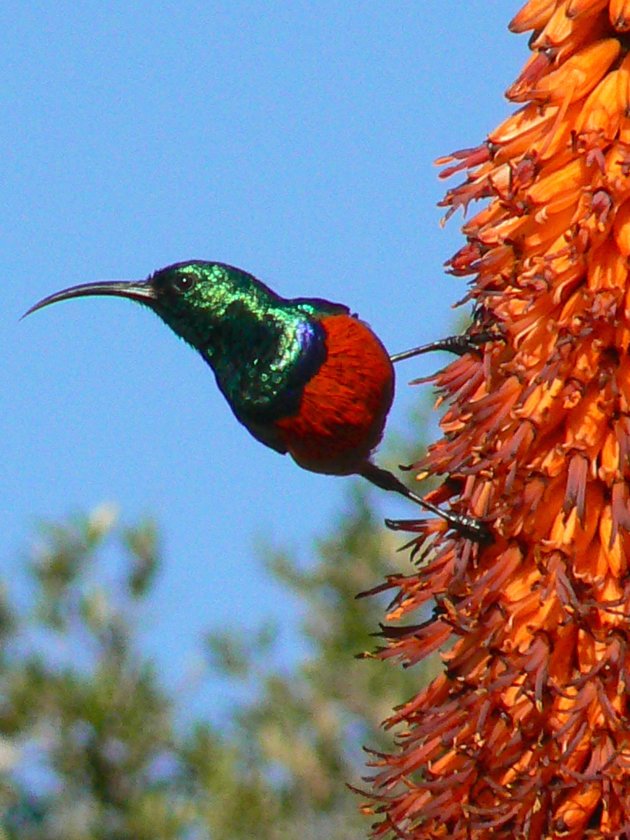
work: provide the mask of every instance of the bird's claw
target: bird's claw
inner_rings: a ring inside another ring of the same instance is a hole
[[[458,532],[461,536],[474,542],[482,544],[490,542],[492,538],[491,534],[487,526],[483,521],[465,514],[453,514],[440,511],[440,517],[454,530]],[[412,522],[411,520],[403,520],[385,519],[385,526],[392,530],[406,530]]]

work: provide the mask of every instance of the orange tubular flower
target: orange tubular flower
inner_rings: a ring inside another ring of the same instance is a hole
[[[443,673],[388,720],[398,730],[399,752],[375,757],[372,787],[376,837],[431,838],[630,838],[630,390],[630,40],[630,0],[530,0],[510,23],[514,32],[532,31],[532,56],[507,95],[522,106],[477,147],[445,158],[446,176],[464,170],[467,179],[444,198],[449,214],[477,199],[490,198],[488,205],[463,226],[468,243],[449,261],[453,275],[471,275],[475,317],[470,333],[486,340],[433,377],[447,408],[442,424],[444,435],[414,467],[425,474],[446,476],[446,482],[426,498],[486,521],[493,540],[478,545],[433,521],[398,523],[413,534],[414,555],[422,560],[413,574],[393,578],[386,584],[397,591],[389,621],[408,620],[384,631],[389,645],[379,654],[411,665],[438,648],[446,665]],[[411,627],[408,616],[428,604],[434,605],[430,619]]]

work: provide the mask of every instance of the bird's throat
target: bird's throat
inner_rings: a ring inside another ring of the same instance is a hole
[[[201,350],[202,355],[214,370],[219,387],[239,417],[262,421],[270,421],[297,411],[303,388],[326,360],[325,334],[320,322],[301,312],[291,312],[287,307],[275,306],[267,308],[265,312],[253,312],[236,301],[226,311],[220,323],[214,328],[207,344]]]

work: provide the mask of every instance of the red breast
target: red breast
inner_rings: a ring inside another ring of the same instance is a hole
[[[275,427],[288,451],[301,467],[320,473],[343,475],[355,472],[380,441],[394,394],[394,369],[387,352],[378,338],[366,324],[351,316],[343,314],[324,317],[321,322],[326,334],[327,358],[319,370],[305,386],[298,413],[274,422]]]

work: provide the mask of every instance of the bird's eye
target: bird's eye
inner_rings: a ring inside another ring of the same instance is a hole
[[[179,274],[181,275],[176,275],[172,282],[173,287],[176,292],[183,293],[192,289],[195,284],[195,278],[188,274]]]

